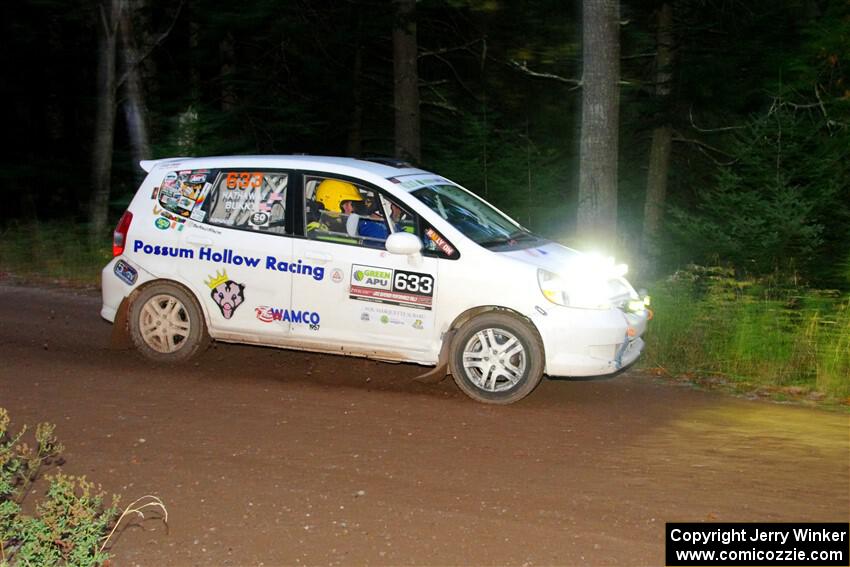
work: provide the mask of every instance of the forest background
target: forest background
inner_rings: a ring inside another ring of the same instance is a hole
[[[26,0],[1,6],[4,135],[0,157],[0,271],[92,282],[106,260],[112,227],[144,174],[136,163],[143,157],[251,153],[406,157],[477,192],[537,233],[570,245],[589,247],[579,231],[583,74],[588,54],[582,38],[582,3],[553,0],[424,0],[416,1],[264,0],[236,3],[207,0],[114,0],[94,1]],[[619,116],[613,238],[605,250],[630,263],[632,280],[656,298],[645,364],[661,374],[707,379],[773,396],[844,401],[850,396],[850,160],[850,3],[845,0],[631,0],[618,3]],[[415,84],[400,100],[398,29],[414,29]],[[417,146],[400,145],[396,112],[413,100],[418,116]],[[104,123],[113,130],[105,141]]]

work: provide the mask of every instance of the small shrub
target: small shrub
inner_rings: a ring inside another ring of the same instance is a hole
[[[35,516],[19,516],[15,526],[15,542],[17,546],[14,559],[21,565],[59,565],[92,566],[101,565],[109,556],[101,550],[102,539],[118,515],[116,506],[118,498],[113,496],[111,507],[103,507],[104,492],[84,477],[74,477],[60,473],[46,478],[49,486],[44,500],[38,503]]]
[[[62,462],[60,455],[63,448],[54,435],[54,426],[46,423],[38,424],[34,433],[35,444],[31,446],[25,441],[27,426],[14,435],[9,430],[10,419],[7,410],[0,408],[0,567],[39,565],[43,566],[70,565],[84,567],[101,565],[110,557],[104,550],[109,539],[125,516],[133,513],[143,517],[142,509],[157,506],[167,516],[167,512],[159,498],[147,496],[134,502],[119,516],[118,496],[112,496],[109,507],[104,504],[105,493],[99,487],[85,478],[71,476],[58,472],[45,478],[48,486],[45,496],[35,507],[35,515],[23,514],[22,502],[30,492],[31,485],[45,466]]]

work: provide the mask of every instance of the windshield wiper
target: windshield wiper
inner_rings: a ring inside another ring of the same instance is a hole
[[[527,231],[523,230],[519,230],[512,233],[507,237],[511,240],[523,240],[532,239],[537,240],[539,237]]]
[[[524,240],[531,239],[536,240],[539,238],[533,234],[523,230],[519,230],[514,232],[507,236],[503,236],[478,242],[482,247],[488,248],[501,245],[510,245],[515,244],[520,240]]]
[[[508,244],[512,242],[512,239],[505,237],[500,237],[498,238],[490,239],[478,242],[479,245],[483,247],[488,248],[495,246]]]

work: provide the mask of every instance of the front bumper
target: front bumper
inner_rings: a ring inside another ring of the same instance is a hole
[[[650,313],[646,310],[635,312],[624,312],[618,309],[600,310],[577,309],[550,305],[535,308],[535,315],[531,318],[537,326],[543,340],[546,356],[546,374],[553,376],[594,376],[610,374],[630,365],[638,359],[645,345],[641,337],[646,329]]]

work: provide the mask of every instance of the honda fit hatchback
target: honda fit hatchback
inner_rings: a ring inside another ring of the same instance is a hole
[[[544,376],[589,376],[613,373],[638,359],[644,344],[641,338],[650,315],[643,300],[623,277],[623,267],[575,251],[535,235],[473,193],[439,175],[394,162],[307,156],[237,156],[165,159],[141,162],[148,174],[114,231],[113,260],[102,270],[103,317],[127,332],[140,353],[151,360],[181,362],[201,353],[211,339],[413,363],[436,367],[425,375],[439,380],[450,373],[461,390],[479,402],[511,404],[529,394]]]

